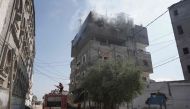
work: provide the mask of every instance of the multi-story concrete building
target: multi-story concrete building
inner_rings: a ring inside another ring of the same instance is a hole
[[[23,109],[25,104],[25,99],[29,105],[28,101],[32,100],[31,99],[32,76],[32,72],[35,53],[35,20],[34,1],[32,0],[0,0],[0,87],[4,89],[10,90],[10,85],[11,81],[13,81],[12,93],[12,97],[11,101],[12,105],[12,109]],[[12,80],[11,79],[12,76]]]
[[[171,15],[171,20],[173,27],[173,29],[177,45],[179,55],[183,72],[185,80],[190,80],[190,10],[190,0],[183,0],[169,7],[170,17]]]
[[[151,57],[150,53],[146,52],[145,48],[149,45],[147,30],[145,27],[133,24],[133,21],[130,17],[126,18],[123,14],[119,14],[116,18],[110,19],[104,16],[99,15],[93,12],[90,12],[80,29],[78,33],[76,35],[72,42],[72,48],[71,55],[73,59],[71,63],[70,86],[70,91],[74,91],[78,89],[80,89],[80,84],[85,75],[87,69],[95,63],[100,60],[104,61],[107,60],[121,60],[123,61],[132,63],[138,67],[144,72],[143,77],[143,79],[148,81],[149,79],[149,73],[152,73],[152,66]]]

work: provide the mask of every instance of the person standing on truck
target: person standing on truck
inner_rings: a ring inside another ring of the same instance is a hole
[[[59,83],[59,84],[60,85],[55,87],[59,88],[59,93],[61,94],[63,92],[63,88],[64,88],[62,84],[63,83]]]
[[[62,84],[63,83],[59,83],[59,90],[60,88],[59,93],[62,93],[63,92],[63,88],[64,88]]]

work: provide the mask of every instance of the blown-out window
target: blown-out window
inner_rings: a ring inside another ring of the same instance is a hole
[[[177,9],[175,10],[174,10],[173,14],[174,12],[174,16],[177,16],[179,14]]]
[[[143,60],[143,64],[146,66],[149,66],[148,62],[146,61],[148,60]]]
[[[82,60],[83,63],[86,63],[86,55],[87,54],[83,55]]]
[[[177,28],[178,34],[180,35],[184,33],[183,29],[181,25],[178,25]]]
[[[12,61],[11,57],[12,53],[11,55],[11,50],[9,50],[7,54],[7,64],[10,65],[11,63],[11,59]]]
[[[103,57],[104,60],[108,60],[108,57]]]
[[[187,68],[189,75],[190,73],[190,65],[188,65]]]
[[[184,49],[183,47],[183,53],[185,54],[189,54],[189,50],[186,46]]]

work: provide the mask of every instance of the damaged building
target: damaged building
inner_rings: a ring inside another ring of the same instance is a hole
[[[11,88],[11,80],[12,82],[12,88],[11,109],[24,109],[25,103],[27,104],[25,105],[30,105],[31,98],[32,94],[32,83],[33,65],[35,54],[35,20],[34,1],[32,0],[0,0],[0,16],[1,14],[0,23],[0,77],[0,90],[4,90],[3,92],[7,91],[8,92]],[[0,100],[5,100],[5,99],[0,97]],[[4,109],[4,108],[0,106],[0,108]],[[3,104],[4,106],[7,104]]]
[[[76,92],[74,91],[80,89],[81,82],[85,75],[88,68],[93,65],[97,62],[101,60],[103,61],[110,60],[121,60],[127,62],[131,62],[136,66],[142,70],[143,74],[143,80],[148,81],[149,81],[149,74],[153,72],[152,65],[151,57],[150,53],[146,51],[146,48],[149,44],[147,30],[146,28],[140,25],[136,25],[133,23],[133,19],[132,19],[124,14],[118,14],[116,17],[112,18],[108,18],[105,16],[100,15],[94,12],[90,12],[80,29],[73,40],[72,41],[72,45],[71,56],[73,59],[71,63],[70,85],[69,90],[72,92]]]

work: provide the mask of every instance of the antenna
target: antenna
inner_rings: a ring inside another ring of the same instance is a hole
[[[107,6],[106,9],[106,19],[108,17],[107,14]]]
[[[78,21],[79,21],[79,27],[81,27],[82,23],[82,21],[81,16]]]
[[[108,17],[107,14],[107,10],[108,8],[106,4],[106,19]],[[107,2],[107,1],[106,0],[106,2]],[[112,1],[111,0],[111,2],[112,2]]]

